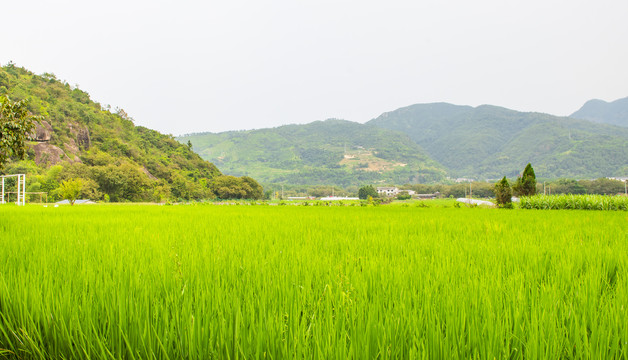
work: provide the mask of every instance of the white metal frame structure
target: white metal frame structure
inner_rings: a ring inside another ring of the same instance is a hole
[[[17,198],[16,205],[25,205],[26,191],[26,174],[14,174],[12,175],[0,175],[1,181],[1,189],[0,204],[6,204],[5,195],[5,179],[11,177],[17,177],[17,189],[15,193],[17,194]],[[14,192],[6,192],[6,196],[7,195]]]

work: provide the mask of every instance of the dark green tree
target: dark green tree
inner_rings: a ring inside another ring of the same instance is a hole
[[[26,152],[26,146],[25,142],[34,129],[37,118],[29,114],[27,106],[27,102],[23,100],[15,102],[11,101],[6,95],[0,96],[0,170],[8,159],[14,156],[23,159]]]
[[[240,178],[233,176],[223,175],[216,178],[212,187],[215,194],[221,199],[259,199],[263,198],[263,189],[254,179],[245,176]]]
[[[522,174],[518,177],[516,182],[513,188],[515,194],[519,196],[531,196],[536,194],[536,178],[534,170],[529,162],[525,168]]]
[[[367,185],[362,187],[358,189],[358,195],[359,199],[365,200],[370,196],[375,199],[378,195],[378,194],[375,188],[371,185]]]
[[[501,180],[496,183],[494,187],[494,191],[496,198],[497,205],[502,208],[512,208],[512,196],[513,192],[509,183],[505,176]]]
[[[255,180],[253,178],[246,176],[244,176],[240,178],[243,183],[244,184],[248,185],[248,186],[251,190],[246,194],[246,198],[248,199],[252,199],[256,200],[261,199],[264,197],[263,187]]]

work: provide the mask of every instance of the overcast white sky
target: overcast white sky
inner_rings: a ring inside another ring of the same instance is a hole
[[[0,49],[0,64],[11,61],[36,73],[50,72],[90,93],[95,101],[124,109],[141,125],[175,135],[191,132],[260,128],[292,123],[304,123],[333,117],[365,122],[384,112],[412,104],[443,101],[464,105],[494,104],[522,111],[538,111],[565,116],[577,110],[587,99],[598,98],[610,101],[628,96],[628,1],[480,0],[303,1],[299,0],[256,1],[251,0],[209,1],[112,0],[99,2],[82,0],[19,0],[0,4],[3,33]]]

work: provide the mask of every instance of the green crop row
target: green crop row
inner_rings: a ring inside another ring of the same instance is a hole
[[[620,212],[506,211],[479,208],[235,206],[192,205],[180,206],[97,205],[65,207],[0,207],[0,359],[124,359],[431,359],[628,358],[628,248],[626,215]]]
[[[576,210],[628,210],[628,197],[624,196],[590,195],[536,195],[529,197],[522,197],[520,200],[520,208],[527,209],[549,209],[553,210],[557,209],[561,210],[565,209]]]

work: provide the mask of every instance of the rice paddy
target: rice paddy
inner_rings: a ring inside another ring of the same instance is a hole
[[[614,212],[501,210],[476,208],[432,208],[395,206],[361,207],[227,206],[198,205],[178,206],[96,205],[80,207],[0,207],[0,357],[23,359],[67,358],[72,359],[258,359],[311,358],[322,359],[454,358],[628,358],[628,213],[621,211]]]

